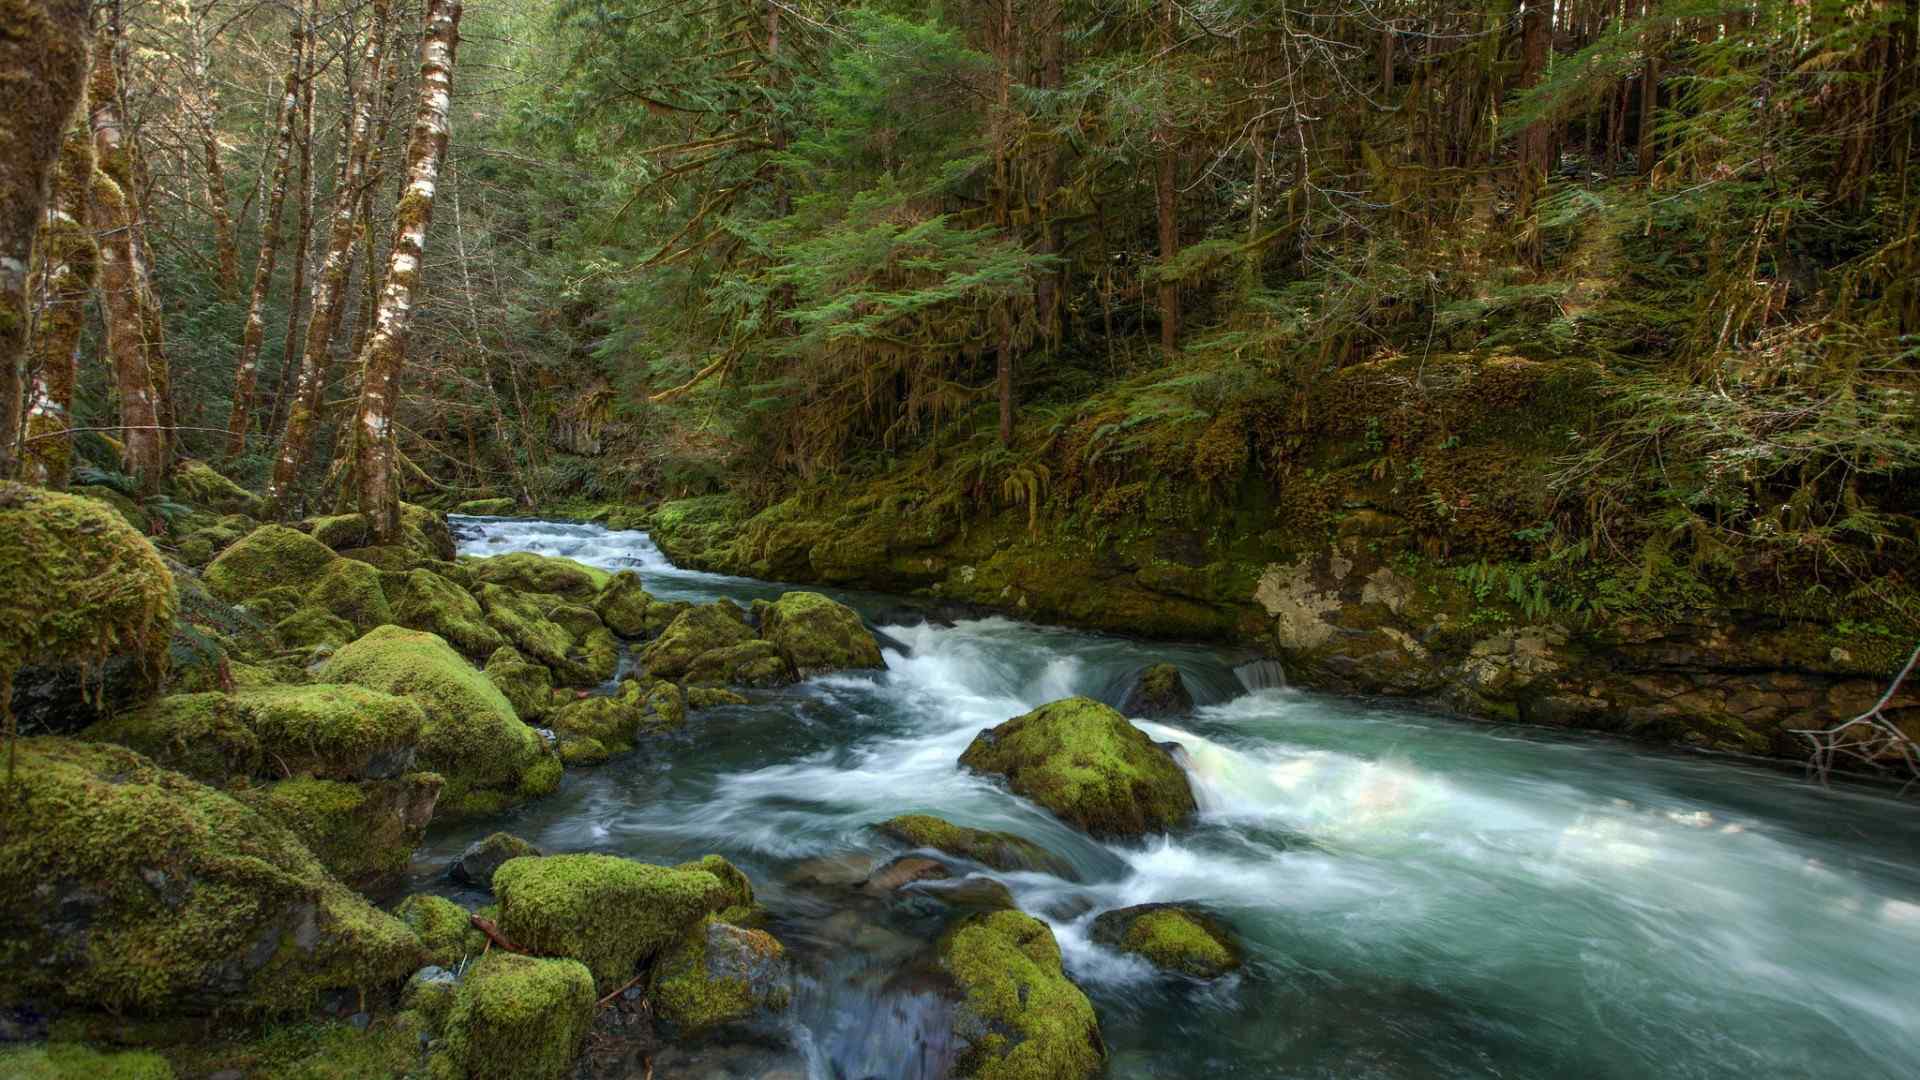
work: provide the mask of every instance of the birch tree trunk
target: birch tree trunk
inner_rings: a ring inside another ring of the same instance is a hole
[[[215,241],[217,282],[223,297],[235,297],[238,290],[237,253],[233,222],[218,136],[218,108],[208,71],[202,13],[193,11],[190,3],[185,5],[184,17],[188,25],[188,82],[186,104],[192,126],[200,139],[206,173],[206,188]]]
[[[87,73],[89,4],[80,0],[22,0],[0,8],[0,237],[0,480],[12,476],[21,420],[22,370],[29,324],[28,278],[53,167],[62,147],[62,136],[80,99]]]
[[[244,450],[254,404],[258,361],[264,335],[264,311],[276,265],[281,221],[291,168],[293,134],[300,100],[299,89],[306,49],[304,16],[296,16],[290,38],[291,59],[281,98],[272,182],[261,220],[261,239],[236,368],[234,392],[228,427],[227,455],[236,456]]]
[[[461,9],[460,0],[428,0],[417,113],[408,144],[408,185],[395,210],[394,234],[379,307],[360,360],[363,370],[362,390],[348,449],[358,506],[383,542],[398,531],[398,487],[395,424],[399,386],[440,167],[449,138],[449,107]]]
[[[22,474],[27,481],[59,490],[68,483],[72,456],[71,409],[76,382],[78,349],[84,328],[87,302],[98,276],[99,251],[92,228],[89,198],[95,167],[90,134],[74,128],[63,141],[42,236],[44,270],[41,278],[43,296],[32,347],[37,375],[29,397]]]
[[[361,191],[368,170],[374,107],[377,98],[388,9],[386,0],[376,0],[362,58],[351,92],[354,108],[347,147],[343,150],[344,168],[334,195],[325,259],[314,287],[312,308],[296,383],[292,386],[286,424],[266,495],[277,509],[295,485],[308,460],[311,440],[330,366],[330,347],[341,321],[360,223]]]

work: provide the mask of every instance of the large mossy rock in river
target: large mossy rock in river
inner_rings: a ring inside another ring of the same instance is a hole
[[[657,1017],[669,1023],[684,1037],[786,1010],[792,1002],[793,980],[791,966],[782,943],[764,930],[742,928],[710,916],[685,933],[656,960],[650,975],[648,997]]]
[[[677,679],[684,677],[702,655],[755,641],[756,636],[743,611],[729,601],[722,600],[690,608],[680,613],[640,654],[648,673],[656,678]]]
[[[614,575],[593,601],[593,608],[608,628],[621,637],[636,638],[664,628],[664,621],[655,616],[654,608],[661,607],[644,588],[638,575],[631,571],[622,571]]]
[[[522,652],[535,661],[563,671],[569,667],[568,657],[574,643],[573,636],[563,627],[547,618],[548,611],[555,604],[552,599],[493,584],[484,584],[476,591],[488,622]]]
[[[508,833],[496,832],[470,844],[448,868],[448,879],[463,885],[491,891],[494,876],[500,866],[515,858],[537,857],[543,854],[532,843]]]
[[[433,815],[444,780],[435,773],[417,773],[393,779],[348,782],[300,777],[237,793],[235,797],[288,828],[340,881],[365,890],[396,878],[407,869]]]
[[[394,909],[394,916],[408,926],[420,940],[430,963],[449,970],[454,969],[467,958],[487,951],[488,941],[480,931],[472,925],[470,912],[445,897],[425,893],[410,895]]]
[[[1048,873],[1069,880],[1077,880],[1077,875],[1066,861],[1036,843],[1011,833],[983,830],[957,825],[932,815],[910,814],[896,817],[874,826],[877,831],[917,847],[934,849],[977,862],[990,868],[1005,871],[1034,871]]]
[[[1227,925],[1201,910],[1180,905],[1155,903],[1104,912],[1095,918],[1090,933],[1093,942],[1141,957],[1158,968],[1200,979],[1216,978],[1241,967],[1241,950]]]
[[[946,933],[939,946],[942,968],[951,975],[963,995],[954,1034],[963,1047],[953,1075],[978,1080],[1082,1080],[1098,1075],[1107,1056],[1094,1011],[1088,997],[1064,974],[1059,947],[1047,925],[1019,911],[1001,911],[967,918]]]
[[[593,978],[584,965],[572,959],[543,959],[494,950],[460,980],[445,1023],[444,1042],[430,1068],[431,1076],[461,1076],[470,1080],[561,1080],[572,1075],[575,1061],[593,1024],[596,998]]]
[[[386,589],[396,621],[399,625],[440,635],[467,656],[476,660],[488,657],[508,642],[506,637],[488,621],[480,603],[462,587],[439,573],[422,568],[386,578]]]
[[[117,746],[44,737],[20,742],[17,783],[0,804],[0,976],[0,1003],[158,1013],[305,1008],[320,990],[395,985],[423,961],[421,946],[412,932],[334,879],[292,833],[232,798]]]
[[[801,679],[839,670],[885,668],[878,642],[854,610],[818,593],[790,591],[765,608],[761,615],[760,638],[774,645]]]
[[[551,793],[559,782],[562,767],[538,734],[522,722],[499,690],[437,635],[384,625],[339,650],[321,669],[320,676],[329,681],[352,683],[387,693],[410,697],[421,706],[425,718],[419,741],[419,765],[441,773],[448,781],[441,802],[444,817],[495,812],[518,801]]]
[[[570,957],[583,962],[604,987],[616,987],[632,977],[640,963],[652,957],[710,912],[709,899],[724,889],[723,882],[705,870],[669,868],[606,855],[575,854],[512,859],[497,868],[492,887],[499,901],[499,928],[512,942],[541,955]]]
[[[532,662],[510,645],[495,650],[488,658],[483,671],[488,680],[507,698],[523,721],[532,722],[543,719],[552,708],[553,679],[550,669],[544,665]]]
[[[222,600],[235,603],[279,586],[291,586],[303,592],[314,584],[339,556],[308,535],[280,525],[267,525],[255,530],[228,547],[204,569],[203,578],[209,590]]]
[[[529,552],[511,552],[470,562],[477,583],[503,586],[524,592],[555,595],[577,603],[591,603],[613,576],[610,572],[565,558],[545,556]]]
[[[1172,829],[1189,819],[1198,810],[1187,777],[1169,753],[1112,708],[1090,698],[1075,697],[1054,702],[980,733],[959,759],[964,768],[1005,777],[1010,788],[1094,836],[1127,838]]]
[[[1138,674],[1122,700],[1119,710],[1128,717],[1159,718],[1187,715],[1194,709],[1194,700],[1179,669],[1168,662],[1150,666]]]

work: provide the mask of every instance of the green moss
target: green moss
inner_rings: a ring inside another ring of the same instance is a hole
[[[91,740],[118,743],[140,752],[166,768],[177,770],[205,783],[221,785],[232,779],[261,775],[265,760],[250,714],[225,693],[201,693],[167,696],[139,709],[121,713],[86,729],[82,736]]]
[[[22,1046],[0,1049],[0,1075],[16,1080],[171,1080],[176,1075],[168,1062],[157,1054],[143,1051],[108,1052],[81,1045],[56,1043],[43,1046]]]
[[[333,649],[353,640],[359,633],[351,623],[318,608],[302,607],[276,623],[273,628],[275,636],[285,648],[298,650]]]
[[[1181,715],[1191,711],[1193,700],[1179,669],[1172,664],[1160,663],[1149,667],[1139,674],[1121,704],[1120,710],[1124,715],[1142,717],[1161,717]]]
[[[215,525],[196,529],[184,535],[174,544],[181,561],[196,568],[204,566],[217,554],[242,536],[242,532],[220,525]]]
[[[573,638],[563,627],[547,618],[547,614],[556,604],[550,599],[494,584],[483,584],[478,591],[479,600],[486,613],[487,622],[530,658],[559,670],[568,670]]]
[[[104,505],[138,533],[145,534],[152,525],[151,518],[135,501],[112,488],[100,485],[74,485],[68,489],[68,495],[85,498]]]
[[[1207,915],[1175,906],[1154,904],[1104,913],[1095,920],[1090,934],[1095,942],[1140,956],[1161,969],[1203,979],[1219,977],[1241,967],[1240,953],[1227,926]]]
[[[517,502],[511,498],[490,498],[466,501],[457,505],[454,510],[456,514],[479,516],[510,516],[517,510]]]
[[[600,744],[604,752],[621,753],[632,749],[641,726],[649,716],[640,702],[627,698],[597,696],[577,700],[556,709],[549,719],[549,726],[561,736],[563,744],[570,740],[588,739]]]
[[[346,1022],[312,1020],[274,1025],[235,1041],[197,1039],[189,1044],[169,1047],[167,1052],[184,1075],[195,1077],[234,1075],[275,1080],[366,1080],[416,1075],[421,1062],[423,1038],[430,1031],[423,1015],[409,1011],[374,1019],[366,1031]]]
[[[682,611],[640,655],[648,672],[656,678],[673,679],[684,676],[703,654],[754,641],[754,633],[737,606],[723,600]]]
[[[352,782],[304,778],[283,781],[236,794],[241,801],[288,828],[337,878],[363,890],[405,872],[433,813],[443,781],[437,774],[425,773],[393,779]]]
[[[643,587],[639,576],[631,571],[621,571],[613,576],[593,601],[594,609],[606,626],[621,637],[632,638],[638,637],[649,631],[649,613],[655,602]]]
[[[417,935],[425,949],[428,962],[450,970],[468,955],[468,943],[473,930],[469,913],[451,900],[429,894],[417,894],[407,897],[395,910],[393,914]]]
[[[539,959],[495,951],[482,960],[461,981],[446,1022],[446,1055],[470,1080],[561,1080],[568,1075],[592,1024],[595,1000],[593,978],[582,964],[569,959]]]
[[[1034,800],[1068,822],[1096,836],[1132,837],[1173,828],[1188,820],[1197,810],[1188,780],[1171,756],[1112,708],[1083,696],[1054,702],[981,733],[959,759],[964,768],[1004,776],[1013,792]]]
[[[440,772],[448,781],[443,800],[452,814],[480,810],[466,798],[477,789],[490,790],[503,797],[522,792],[530,780],[549,790],[543,765],[558,766],[537,734],[522,722],[499,690],[436,635],[385,625],[337,651],[321,670],[321,677],[412,698],[425,712],[419,740],[419,765]]]
[[[203,462],[188,459],[175,466],[172,479],[175,493],[185,502],[224,513],[240,513],[256,518],[264,516],[264,506],[259,496],[247,491]]]
[[[0,1002],[171,1013],[207,1009],[280,1010],[307,1007],[322,988],[376,988],[396,982],[421,962],[419,943],[403,924],[376,910],[330,875],[288,830],[227,796],[120,747],[44,737],[20,742],[21,770],[0,835],[0,926]]]
[[[527,552],[514,552],[473,561],[472,565],[476,582],[502,586],[525,592],[560,596],[575,602],[591,603],[614,576],[610,573],[569,559],[545,556]]]
[[[370,524],[365,514],[352,513],[312,518],[303,523],[303,528],[318,542],[337,552],[360,547],[366,544],[373,534]]]
[[[676,684],[661,682],[646,688],[642,697],[649,714],[643,722],[643,728],[651,732],[675,730],[685,725],[687,706],[684,692]]]
[[[613,755],[599,739],[587,736],[571,735],[562,738],[558,747],[559,756],[564,765],[570,767],[588,767],[605,763]]]
[[[674,869],[707,873],[715,879],[717,886],[705,895],[704,902],[708,911],[721,914],[731,922],[733,915],[754,912],[758,907],[752,882],[746,875],[720,855],[710,854],[699,859],[680,864]]]
[[[946,934],[940,946],[943,967],[953,976],[964,997],[955,1034],[965,1045],[954,1075],[982,1080],[1067,1080],[1098,1075],[1106,1054],[1090,1001],[1064,974],[1057,944],[1045,923],[1017,911],[1003,911],[968,918]]]
[[[1031,841],[1010,833],[981,830],[957,825],[931,815],[911,814],[893,818],[874,826],[878,831],[918,847],[930,848],[972,860],[994,869],[1009,871],[1041,871],[1072,880],[1078,880],[1070,865],[1057,856]]]
[[[387,592],[395,622],[403,626],[440,635],[469,657],[488,657],[508,642],[506,637],[489,624],[479,603],[463,588],[439,573],[424,569],[414,569],[402,579],[388,579]]]
[[[789,591],[768,607],[761,618],[760,633],[764,640],[774,645],[801,678],[844,669],[875,669],[885,667],[878,644],[855,611],[818,593]]]
[[[382,589],[380,572],[364,562],[340,558],[330,565],[305,595],[306,605],[322,609],[352,624],[357,634],[377,626],[394,622],[394,613]]]
[[[291,586],[277,586],[265,590],[237,604],[239,610],[261,622],[269,624],[277,623],[291,616],[301,609],[304,597],[304,590]]]
[[[771,642],[753,640],[705,652],[696,657],[680,676],[690,685],[728,684],[764,688],[786,685],[795,681],[795,673],[785,658]]]
[[[305,592],[338,557],[324,545],[295,530],[280,525],[267,525],[255,530],[231,545],[208,565],[203,576],[209,591],[225,601],[236,602],[278,586],[290,586]]]
[[[685,934],[657,960],[650,977],[648,996],[657,1016],[675,1026],[682,1035],[694,1034],[750,1018],[762,1012],[778,1012],[791,1003],[791,988],[785,949],[778,940],[764,931],[741,928],[710,916]]]
[[[604,985],[618,985],[633,975],[638,964],[654,955],[707,913],[707,897],[721,887],[712,874],[696,870],[670,869],[606,855],[582,854],[513,859],[500,867],[494,878],[494,890],[501,903],[501,928],[510,939],[542,955],[566,956],[582,961]]]
[[[517,650],[510,646],[502,646],[488,658],[484,670],[486,677],[509,701],[523,720],[531,722],[544,718],[550,710],[552,701],[552,676],[548,667],[530,662]]]
[[[743,695],[729,689],[710,687],[690,687],[685,690],[685,696],[688,708],[694,710],[722,706],[749,705],[749,699]]]
[[[149,542],[114,513],[93,501],[0,481],[0,627],[0,714],[3,718],[14,671],[24,664],[95,665],[114,655],[128,655],[154,676],[164,672],[176,605],[173,575]]]
[[[576,651],[572,664],[576,679],[582,685],[599,685],[613,678],[618,671],[622,651],[620,643],[612,632],[601,626],[595,626],[583,637],[578,639]]]

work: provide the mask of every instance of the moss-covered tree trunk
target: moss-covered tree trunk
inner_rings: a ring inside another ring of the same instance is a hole
[[[87,76],[89,4],[78,0],[0,0],[0,480],[12,474],[22,412],[22,372],[29,326],[28,278],[55,161]]]
[[[237,251],[230,203],[218,133],[218,107],[207,66],[204,18],[207,13],[188,9],[186,31],[188,79],[184,104],[194,133],[200,141],[205,171],[205,187],[215,242],[217,283],[224,297],[235,298],[238,288]]]
[[[304,69],[305,43],[305,19],[296,13],[290,38],[291,59],[281,98],[271,185],[261,220],[261,239],[235,371],[235,384],[228,427],[227,454],[236,455],[243,451],[249,430],[257,382],[257,366],[264,336],[264,312],[277,262],[280,228],[292,161],[291,149],[300,100],[300,79]]]
[[[90,133],[73,125],[62,143],[42,237],[42,299],[32,350],[36,378],[30,393],[22,467],[23,479],[51,488],[64,488],[70,473],[72,445],[70,430],[72,401],[77,378],[78,350],[84,327],[87,301],[98,276],[98,249],[92,229],[89,194],[95,166]]]
[[[360,359],[364,382],[350,440],[352,478],[358,505],[383,541],[398,530],[398,486],[395,426],[399,384],[424,257],[425,242],[449,134],[449,111],[461,6],[458,0],[428,0],[417,112],[408,143],[408,184],[395,210],[394,232],[380,303]]]
[[[330,366],[332,341],[340,324],[353,260],[353,249],[360,230],[361,190],[368,168],[375,99],[380,85],[381,47],[385,36],[388,6],[385,0],[375,0],[372,20],[352,89],[354,107],[343,169],[332,207],[326,255],[314,289],[313,303],[297,379],[291,391],[285,431],[280,443],[267,498],[278,508],[294,488],[310,454],[310,444]]]

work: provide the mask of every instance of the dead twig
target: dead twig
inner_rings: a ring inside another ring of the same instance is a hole
[[[1890,757],[1904,763],[1910,776],[1898,793],[1903,796],[1920,781],[1920,745],[1884,715],[1884,711],[1899,691],[1904,681],[1920,663],[1920,646],[1918,644],[1906,663],[1871,709],[1845,722],[1824,729],[1792,729],[1791,733],[1807,738],[1814,746],[1806,769],[1825,786],[1836,763],[1842,759],[1853,759],[1875,768],[1885,768]]]
[[[531,955],[530,951],[517,945],[505,936],[493,922],[476,914],[470,916],[470,924],[488,938],[489,942],[511,952],[524,955]]]

